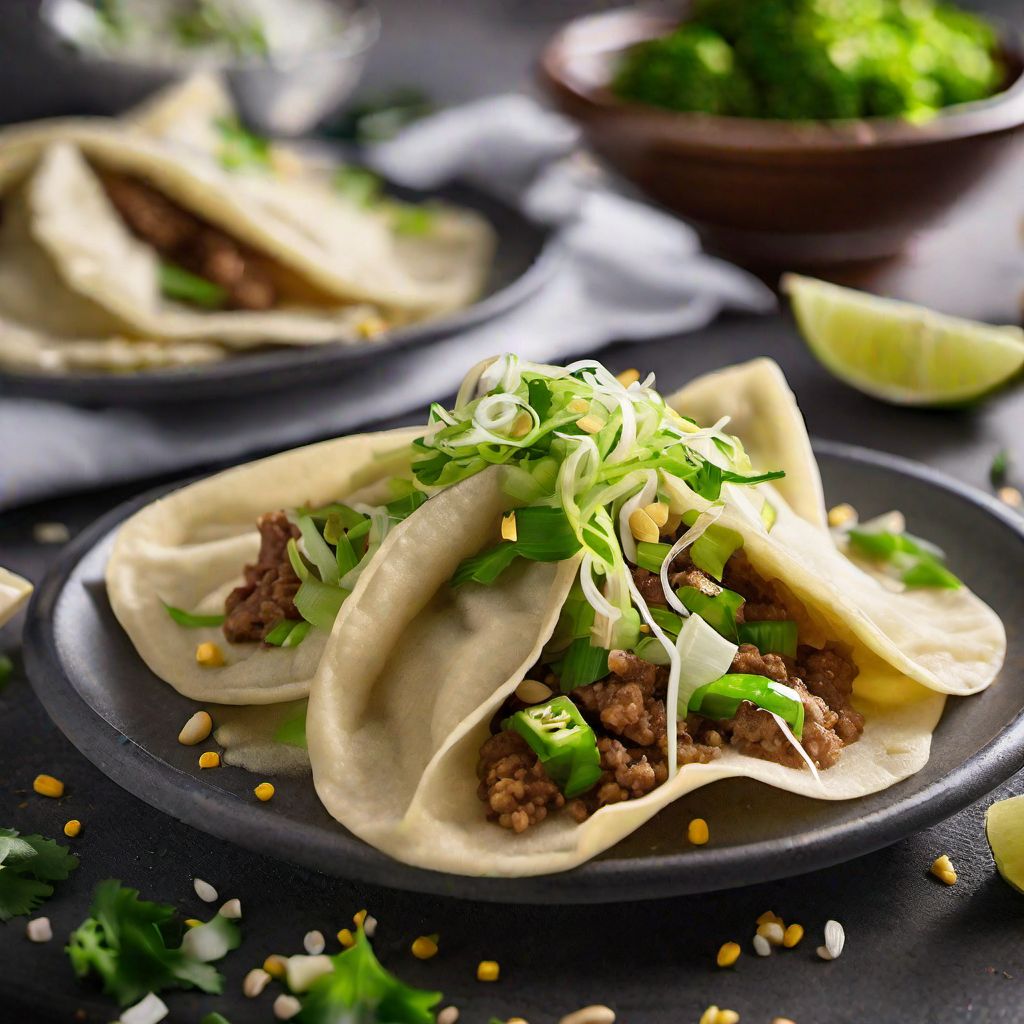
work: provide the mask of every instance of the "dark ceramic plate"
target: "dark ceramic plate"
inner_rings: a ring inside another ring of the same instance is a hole
[[[426,345],[487,322],[515,308],[545,282],[557,263],[558,253],[551,230],[527,219],[516,209],[468,185],[459,184],[427,194],[396,186],[387,187],[390,194],[413,203],[438,198],[480,212],[490,223],[498,239],[493,263],[481,297],[472,306],[436,319],[397,330],[379,341],[365,345],[329,344],[320,346],[264,348],[243,353],[210,365],[123,375],[86,373],[59,375],[0,372],[0,387],[11,393],[80,403],[128,405],[244,396],[347,376],[368,360],[377,360],[395,350],[414,344]]]
[[[255,778],[238,768],[199,773],[195,749],[179,746],[175,735],[196,705],[160,682],[144,667],[112,615],[102,580],[114,530],[122,520],[155,496],[150,493],[113,511],[72,542],[36,593],[25,626],[25,661],[34,689],[57,724],[83,753],[129,792],[196,827],[260,852],[330,874],[405,889],[504,902],[609,902],[714,890],[793,875],[854,858],[943,820],[1007,779],[1024,764],[1024,592],[1024,522],[995,501],[911,462],[825,442],[816,447],[829,501],[852,501],[865,516],[900,507],[912,529],[949,550],[951,568],[1001,613],[1009,633],[1009,657],[1000,678],[986,694],[951,700],[935,735],[931,762],[919,774],[881,793],[856,801],[834,803],[798,797],[744,780],[720,781],[682,799],[600,858],[563,875],[523,879],[468,878],[424,871],[397,863],[345,832],[319,805],[309,779],[280,779],[276,800],[264,806],[251,797]],[[712,822],[712,844],[698,849],[686,845],[686,822],[697,814]]]

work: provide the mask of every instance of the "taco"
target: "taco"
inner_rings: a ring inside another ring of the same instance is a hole
[[[231,469],[182,488],[140,510],[120,527],[106,571],[107,593],[116,617],[150,670],[180,692],[199,701],[247,705],[276,704],[305,697],[336,614],[389,530],[426,500],[409,483],[409,445],[416,431],[396,430],[322,442]]]
[[[941,552],[886,520],[831,533],[822,521],[820,484],[798,412],[777,368],[764,360],[698,382],[681,394],[694,407],[722,418],[700,426],[653,391],[653,381],[620,381],[593,361],[558,369],[505,359],[469,379],[452,411],[433,409],[431,425],[413,447],[413,475],[432,500],[390,533],[339,614],[312,684],[306,729],[316,791],[331,815],[362,839],[407,864],[462,874],[520,876],[566,870],[604,851],[684,793],[722,778],[742,776],[809,797],[849,800],[890,786],[923,768],[947,696],[976,694],[995,679],[1005,654],[1005,634],[998,616],[946,569]],[[756,456],[726,429],[730,403],[722,383],[729,382],[737,410],[766,410],[748,429]]]
[[[388,330],[466,306],[476,298],[490,269],[493,230],[478,214],[446,204],[409,205],[379,195],[371,175],[353,170],[361,189],[340,188],[347,170],[276,148],[241,129],[222,89],[208,81],[183,86],[124,119],[66,119],[13,127],[0,132],[0,195],[5,215],[0,226],[0,365],[52,370],[82,367],[117,369],[208,361],[260,345],[368,344]]]

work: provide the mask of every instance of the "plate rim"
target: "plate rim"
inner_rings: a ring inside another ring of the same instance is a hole
[[[326,374],[337,380],[346,368],[354,370],[367,361],[412,347],[427,346],[486,324],[518,308],[549,281],[565,255],[560,226],[536,221],[511,203],[461,178],[431,191],[421,191],[387,182],[388,193],[413,201],[442,200],[463,205],[487,217],[486,210],[498,208],[521,223],[536,236],[537,250],[532,260],[517,277],[499,289],[460,309],[395,330],[379,343],[353,345],[335,341],[317,345],[268,347],[254,350],[213,363],[124,374],[93,372],[56,374],[0,369],[0,389],[13,397],[126,407],[150,403],[171,404],[226,396],[252,396],[271,393]]]
[[[951,816],[1001,785],[1024,766],[1024,705],[985,747],[924,789],[852,822],[820,827],[799,834],[797,840],[767,839],[723,849],[706,848],[685,852],[689,870],[679,873],[680,853],[592,860],[567,872],[519,878],[455,875],[401,864],[350,834],[344,837],[348,850],[334,875],[363,884],[485,902],[588,904],[623,902],[721,890],[785,878],[845,862],[890,845]],[[25,670],[40,703],[71,743],[117,785],[163,813],[245,849],[324,874],[324,860],[317,856],[321,829],[292,820],[278,828],[251,829],[252,803],[162,761],[108,723],[78,691],[59,660],[52,614],[74,568],[122,519],[157,496],[187,484],[185,480],[150,490],[108,511],[69,543],[35,590],[27,612],[23,640]],[[814,454],[863,464],[918,479],[990,514],[1024,542],[1024,521],[990,495],[913,460],[840,442],[814,440]],[[557,877],[559,896],[553,900],[550,879]],[[157,766],[156,774],[138,770],[143,763]]]

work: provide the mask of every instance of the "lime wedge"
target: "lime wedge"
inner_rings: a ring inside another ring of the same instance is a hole
[[[1024,796],[1018,796],[997,802],[990,806],[986,815],[986,827],[988,839],[998,871],[1007,883],[1020,892],[1024,893]]]
[[[975,400],[1013,378],[1024,365],[1024,332],[1018,327],[999,327],[940,314],[916,305],[880,297],[789,273],[782,278],[782,289],[789,294],[800,330],[813,353],[828,370],[849,385],[882,400],[905,405],[946,405]]]

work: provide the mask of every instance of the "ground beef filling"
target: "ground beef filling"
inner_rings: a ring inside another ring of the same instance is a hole
[[[293,600],[301,583],[292,568],[287,552],[288,540],[301,536],[298,529],[282,511],[262,515],[257,523],[260,536],[260,549],[256,563],[247,565],[244,570],[245,583],[231,592],[225,602],[226,618],[222,628],[227,640],[233,643],[260,642],[283,619],[301,619]]]
[[[667,720],[665,704],[668,670],[645,661],[628,651],[612,650],[608,658],[609,676],[569,694],[597,734],[602,776],[589,792],[568,802],[544,771],[536,754],[516,732],[498,732],[482,745],[478,767],[479,797],[487,806],[488,819],[519,834],[563,807],[579,823],[604,805],[642,797],[667,780]],[[836,763],[843,747],[858,740],[863,731],[864,717],[852,707],[853,682],[859,670],[840,644],[829,644],[823,649],[800,646],[795,659],[762,652],[746,643],[736,652],[730,672],[765,676],[790,686],[799,693],[806,713],[801,745],[818,768],[827,769]],[[731,719],[718,723],[693,714],[677,722],[675,739],[679,766],[713,761],[727,744],[744,754],[799,769],[806,765],[770,714],[745,701]],[[673,587],[692,586],[714,597],[724,586],[746,598],[738,619],[750,621],[806,620],[806,613],[777,583],[759,576],[741,550],[730,559],[721,585],[683,557],[672,564],[670,577]],[[631,570],[637,587],[650,605],[666,605],[658,575],[639,568]],[[512,700],[494,719],[494,727],[522,705]]]
[[[227,305],[235,309],[264,310],[273,307],[277,300],[277,291],[268,260],[208,223],[184,210],[144,181],[125,175],[105,173],[101,179],[108,197],[131,231],[152,246],[164,257],[191,272],[222,287],[227,292]]]

